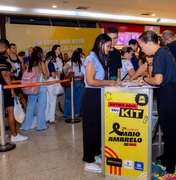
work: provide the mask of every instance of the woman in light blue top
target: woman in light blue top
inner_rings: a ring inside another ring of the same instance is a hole
[[[85,81],[85,88],[84,92],[82,96],[82,105],[83,131],[83,161],[86,161],[85,165],[84,170],[94,172],[101,172],[101,166],[94,162],[101,162],[100,156],[101,152],[100,150],[101,146],[101,86],[115,86],[117,81],[108,80],[108,53],[111,47],[111,39],[108,35],[104,34],[100,34],[96,39],[92,50],[90,54],[86,59],[82,67],[82,72],[84,73]]]

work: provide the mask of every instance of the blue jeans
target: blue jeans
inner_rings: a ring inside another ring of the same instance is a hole
[[[84,85],[82,81],[75,81],[74,88],[74,112],[76,116],[79,116],[81,112],[81,98],[83,93],[84,87]],[[64,110],[64,116],[71,116],[71,88],[69,87],[67,87],[65,91],[65,95]]]
[[[28,101],[27,105],[26,118],[23,124],[22,125],[22,129],[27,130],[29,130],[31,128],[33,119],[36,106],[37,103],[37,130],[42,130],[46,128],[46,118],[45,113],[47,100],[46,95],[47,97],[47,90],[46,86],[40,86],[40,90],[38,94],[36,95],[28,95]]]

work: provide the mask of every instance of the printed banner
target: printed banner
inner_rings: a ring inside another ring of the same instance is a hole
[[[17,45],[18,51],[27,51],[28,47],[40,46],[44,49],[44,53],[50,51],[53,45],[57,44],[61,45],[62,54],[63,53],[68,53],[70,57],[71,56],[74,50],[78,48],[78,47],[82,48],[86,56],[87,55],[88,55],[92,48],[96,37],[100,34],[102,33],[102,29],[98,28],[85,28],[63,27],[50,26],[28,25],[22,25],[10,24],[6,24],[6,29],[7,39],[11,42],[9,43],[14,43]]]
[[[111,92],[105,88],[104,101],[105,99],[104,110],[105,144],[104,150],[105,162],[105,174],[128,177],[136,179],[145,180],[147,179],[148,157],[148,103],[149,101],[148,90],[141,92],[143,93],[131,92]]]

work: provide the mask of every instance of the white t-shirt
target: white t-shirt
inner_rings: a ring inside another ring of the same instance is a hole
[[[53,62],[53,63],[57,72],[58,70],[61,74],[62,70],[63,64],[61,59],[57,57],[56,60],[56,62]]]
[[[83,74],[81,70],[81,65],[79,69],[79,64],[77,64],[73,62],[73,65],[72,65],[72,62],[70,61],[67,62],[66,64],[68,64],[70,67],[69,69],[68,72],[70,72],[73,71],[75,73],[75,76],[83,76]],[[81,59],[82,60],[82,59]],[[73,67],[72,67],[73,66]],[[73,68],[73,69],[72,69]]]
[[[129,70],[134,68],[131,62],[131,60],[123,59],[122,60],[122,67],[120,71],[121,73],[121,78],[122,80],[125,76],[127,77],[124,79],[130,79],[130,76],[128,75],[126,76],[126,74],[127,74]]]

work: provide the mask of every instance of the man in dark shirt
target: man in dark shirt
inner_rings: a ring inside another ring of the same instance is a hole
[[[169,30],[167,30],[162,33],[162,38],[165,43],[169,49],[172,53],[176,61],[176,37],[174,32]]]
[[[115,80],[116,80],[119,85],[121,85],[120,69],[122,68],[121,57],[120,53],[115,47],[115,46],[117,43],[118,34],[118,30],[114,27],[108,27],[106,33],[112,40],[112,44],[111,49],[109,52],[110,58],[110,79]]]
[[[25,136],[23,136],[18,133],[16,129],[16,122],[14,116],[14,98],[16,95],[14,91],[14,89],[13,89],[4,90],[4,106],[8,114],[8,124],[10,128],[11,134],[11,141],[15,142],[19,141],[23,141],[29,139]],[[6,39],[0,39],[0,84],[5,85],[12,85],[10,75],[8,70],[7,65],[5,53],[8,47],[9,43]]]

